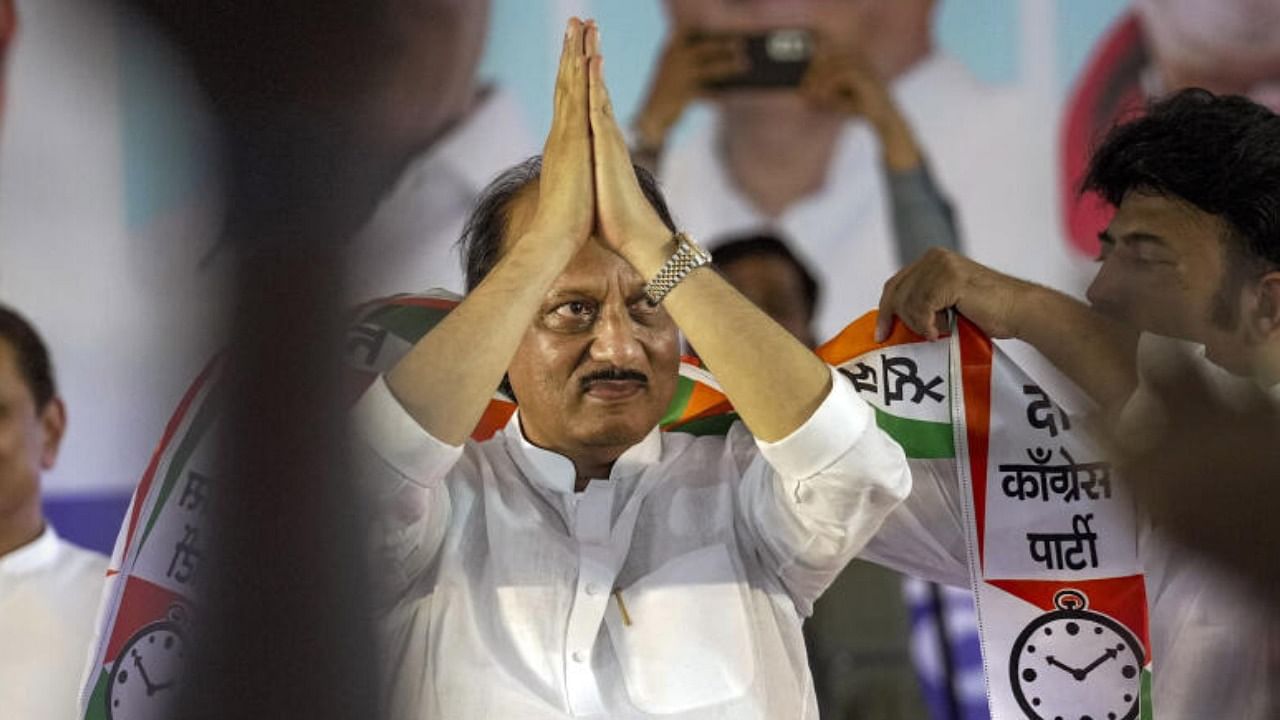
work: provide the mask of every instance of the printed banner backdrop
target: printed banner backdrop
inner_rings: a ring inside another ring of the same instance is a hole
[[[215,333],[207,340],[192,330],[208,323],[218,278],[208,277],[209,240],[200,229],[216,210],[204,206],[216,194],[210,155],[217,142],[193,98],[189,72],[118,4],[80,0],[13,0],[20,23],[10,45],[4,125],[0,142],[0,300],[25,311],[49,341],[71,418],[57,467],[43,477],[47,515],[63,537],[105,553],[110,552],[133,489],[177,400],[219,342]],[[1028,129],[1044,129],[1044,187],[1024,180],[1022,189],[1054,215],[1058,196],[1055,130],[1061,108],[1096,45],[1125,13],[1130,0],[977,0],[936,4],[936,46],[958,60],[985,84],[1030,92],[1036,114]],[[563,22],[569,14],[597,17],[610,34],[610,81],[619,114],[630,117],[643,95],[666,29],[662,3],[607,0],[492,0],[489,35],[481,61],[480,78],[514,93],[535,137],[549,125],[552,81]],[[1022,275],[1046,265],[1043,246],[1029,251],[1021,233],[984,257]],[[1046,235],[1045,246],[1066,241]],[[693,111],[690,125],[706,115]],[[1019,207],[1033,199],[1018,194]]]
[[[1111,483],[1109,469],[1081,429],[1022,370],[965,320],[947,337],[931,343],[899,326],[885,343],[873,343],[875,312],[862,317],[817,352],[843,373],[875,411],[877,424],[903,446],[915,474],[929,473],[961,483],[992,717],[1040,719],[1081,715],[1087,702],[1090,717],[1128,720],[1152,718],[1149,699],[1151,658],[1144,584],[1135,555],[1136,539],[1130,502]],[[181,680],[185,637],[198,612],[199,565],[205,540],[204,507],[216,489],[216,441],[218,434],[218,363],[216,358],[187,391],[134,495],[112,557],[92,665],[80,694],[84,720],[138,720],[162,717]],[[342,350],[349,370],[345,398],[352,402],[456,304],[456,295],[393,296],[358,309]],[[682,363],[677,393],[661,422],[664,431],[722,434],[736,418],[712,377],[691,359]],[[505,424],[516,405],[497,393],[472,436],[483,441]]]

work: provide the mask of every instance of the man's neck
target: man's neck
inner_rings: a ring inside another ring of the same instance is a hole
[[[613,448],[609,449],[594,449],[568,456],[573,463],[575,470],[574,492],[583,492],[592,479],[609,479],[614,464],[627,448]]]
[[[12,512],[0,517],[0,558],[36,540],[44,530],[44,520],[39,502],[26,505]]]
[[[833,154],[845,121],[843,116],[799,110],[791,113],[763,117],[729,111],[721,114],[720,147],[728,174],[739,191],[743,193],[759,213],[769,218],[777,218],[798,201],[820,190],[825,182]]]

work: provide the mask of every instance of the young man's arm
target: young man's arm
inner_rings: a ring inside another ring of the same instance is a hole
[[[1118,410],[1136,388],[1136,332],[1067,295],[1030,282],[1007,276],[949,251],[935,249],[885,282],[879,307],[878,339],[887,336],[896,317],[917,333],[936,339],[945,323],[940,314],[952,306],[993,338],[1017,338],[1030,344],[1109,412]]]

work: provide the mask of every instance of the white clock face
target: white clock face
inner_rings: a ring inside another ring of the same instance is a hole
[[[128,642],[117,659],[110,676],[107,697],[108,717],[112,720],[146,720],[166,717],[177,688],[176,680],[181,671],[185,651],[183,639],[175,624],[162,622],[145,627]]]
[[[1028,626],[1015,643],[1010,662],[1011,681],[1016,698],[1023,709],[1033,720],[1133,720],[1137,715],[1144,654],[1142,648],[1125,628],[1110,618],[1093,612],[1068,610],[1048,613]]]

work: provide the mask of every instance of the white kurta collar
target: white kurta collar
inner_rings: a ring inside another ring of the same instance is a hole
[[[572,461],[563,455],[534,445],[523,435],[517,410],[502,431],[510,454],[523,473],[537,486],[553,492],[571,495],[574,491],[576,471]],[[661,458],[661,437],[659,429],[655,426],[640,442],[627,449],[613,464],[608,481],[620,480],[637,475]]]
[[[46,522],[44,531],[34,540],[0,557],[0,575],[14,575],[23,574],[43,569],[53,563],[56,557],[59,543],[58,537],[52,526]]]

